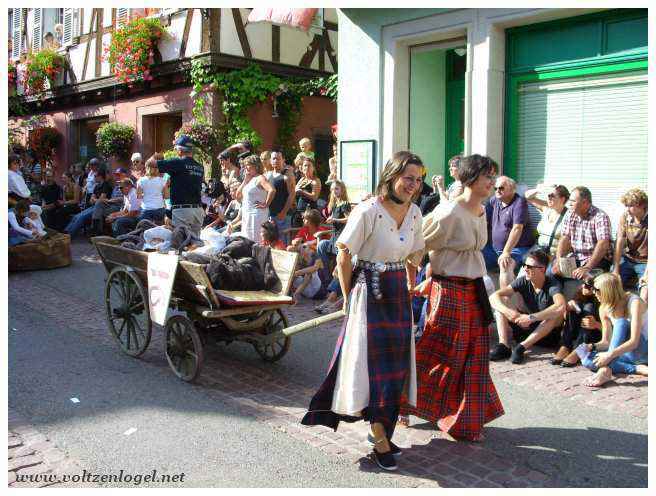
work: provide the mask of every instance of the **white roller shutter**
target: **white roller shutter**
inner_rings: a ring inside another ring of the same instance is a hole
[[[12,59],[18,59],[21,53],[23,13],[23,9],[19,8],[14,8],[12,11]]]
[[[636,186],[647,190],[648,158],[648,109],[647,72],[611,76],[599,76],[525,84],[519,87],[518,158],[517,182],[532,187],[539,182],[564,184],[570,189],[579,185],[587,186],[591,190],[594,204],[608,213],[615,225],[621,208],[618,200],[626,190]]]
[[[33,8],[32,29],[32,51],[37,52],[41,49],[42,45],[43,31],[43,8]]]

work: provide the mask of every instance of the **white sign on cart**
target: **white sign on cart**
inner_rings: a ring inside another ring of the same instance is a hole
[[[149,308],[152,321],[160,325],[165,325],[166,317],[173,285],[178,264],[178,255],[172,254],[149,253],[147,271]]]

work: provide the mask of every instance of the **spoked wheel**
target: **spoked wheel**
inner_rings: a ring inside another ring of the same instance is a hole
[[[188,382],[194,381],[199,375],[204,357],[202,341],[191,320],[182,315],[176,315],[169,318],[166,323],[166,355],[168,363],[176,375],[181,379]]]
[[[282,336],[273,342],[269,344],[258,343],[253,346],[264,361],[269,362],[274,362],[280,360],[289,350],[291,343],[291,338]],[[264,334],[274,334],[288,326],[288,321],[282,310],[279,309],[272,313],[270,318],[264,328]]]
[[[137,276],[123,267],[116,267],[110,273],[107,279],[105,291],[106,314],[108,325],[113,336],[119,344],[123,352],[132,357],[137,357],[144,353],[150,343],[152,327],[146,293],[141,282]]]

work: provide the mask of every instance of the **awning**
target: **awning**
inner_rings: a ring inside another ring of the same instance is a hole
[[[310,28],[312,21],[319,8],[255,8],[250,12],[247,23],[266,22],[270,22],[277,25],[293,27],[306,31]]]

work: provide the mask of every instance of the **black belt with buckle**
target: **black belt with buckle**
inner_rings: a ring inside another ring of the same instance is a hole
[[[171,209],[188,208],[202,208],[202,205],[200,204],[175,204],[177,205],[172,205]]]

